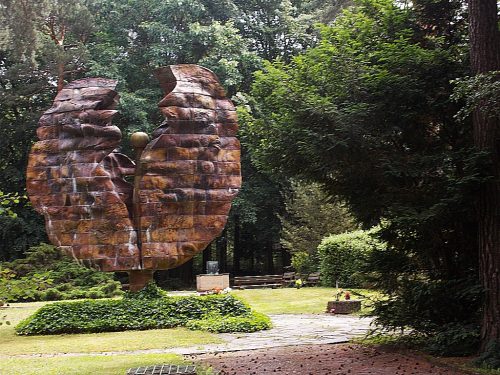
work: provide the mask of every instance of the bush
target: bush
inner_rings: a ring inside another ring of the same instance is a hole
[[[320,269],[322,277],[322,283],[326,286],[335,286],[337,280],[342,287],[361,287],[364,280],[362,273],[367,259],[370,253],[379,248],[383,248],[385,244],[376,239],[373,235],[376,230],[367,231],[359,230],[357,231],[331,236],[324,238],[318,248],[320,259]]]
[[[42,244],[30,248],[26,254],[26,258],[8,262],[0,263],[0,298],[10,302],[26,301],[51,301],[65,299],[98,298],[111,297],[122,294],[120,282],[113,280],[113,274],[101,272],[81,266],[65,255],[52,245]]]
[[[300,251],[292,254],[291,265],[298,273],[303,275],[318,271],[319,264],[318,263],[316,254],[312,255],[306,252]]]
[[[160,288],[153,282],[149,282],[144,288],[137,292],[127,291],[124,296],[124,299],[145,300],[167,297],[167,293]]]
[[[16,327],[16,332],[21,335],[76,333],[107,332],[129,330],[141,330],[182,326],[188,326],[192,329],[204,329],[216,332],[249,332],[270,327],[269,321],[262,315],[253,313],[246,304],[230,295],[209,295],[211,296],[195,297],[128,298],[118,300],[87,300],[75,302],[58,302],[44,306],[30,317],[19,323]]]
[[[480,341],[480,330],[478,325],[463,325],[459,323],[451,323],[443,326],[425,340],[425,349],[433,355],[444,356],[466,356],[476,354]]]
[[[402,281],[397,293],[388,295],[386,299],[378,301],[375,305],[373,313],[376,317],[376,323],[383,326],[387,329],[398,330],[403,330],[407,329],[427,335],[433,335],[442,330],[443,326],[459,324],[463,326],[478,325],[479,319],[479,308],[482,303],[482,291],[480,286],[474,283],[474,280],[466,278],[457,280],[437,280],[413,279]]]
[[[487,345],[483,353],[479,356],[475,362],[475,364],[483,368],[490,369],[500,369],[500,341],[491,340]]]
[[[480,286],[476,284],[474,279],[469,278],[454,280],[430,280],[422,278],[416,278],[408,280],[401,281],[398,289],[384,299],[376,302],[372,314],[376,317],[374,322],[384,330],[406,331],[421,338],[420,346],[433,354],[449,356],[471,355],[477,351],[479,344],[479,327],[482,290]]]
[[[215,315],[207,316],[201,319],[188,321],[186,327],[193,330],[204,330],[217,333],[240,332],[254,332],[271,328],[271,322],[268,316],[253,311],[251,314],[243,316],[225,316]]]

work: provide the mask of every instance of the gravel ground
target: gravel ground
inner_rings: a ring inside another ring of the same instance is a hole
[[[248,351],[231,352],[193,356],[188,358],[202,364],[211,366],[222,375],[258,375],[271,374],[340,375],[411,375],[467,375],[476,374],[472,372],[465,372],[434,363],[416,354],[401,353],[385,349],[349,344],[320,345],[281,347]]]

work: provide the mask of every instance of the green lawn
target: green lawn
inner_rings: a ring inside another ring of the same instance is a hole
[[[213,343],[218,343],[222,341],[217,335],[199,331],[190,331],[184,328],[141,331],[130,331],[110,333],[41,336],[16,336],[14,329],[15,324],[33,313],[47,302],[16,303],[7,308],[0,309],[0,317],[6,315],[11,325],[0,325],[0,374],[5,375],[30,374],[97,374],[124,375],[127,368],[164,363],[180,364],[182,360],[181,356],[165,354],[151,354],[96,356],[89,355],[75,356],[58,356],[47,358],[30,357],[26,358],[6,358],[7,356],[24,354],[83,353],[118,351],[128,351],[148,349],[162,349],[183,346],[196,346]],[[335,288],[314,287],[298,289],[291,288],[273,289],[262,289],[235,291],[234,294],[248,302],[254,310],[268,314],[291,313],[323,313],[329,300],[334,299]],[[363,294],[376,298],[377,292],[361,290]],[[359,298],[353,292],[353,298]]]
[[[14,327],[18,322],[36,311],[43,303],[19,303],[0,310],[2,316],[6,315],[12,325],[0,325],[0,355],[32,354],[41,353],[65,353],[69,352],[82,353],[150,349],[200,345],[221,342],[217,335],[200,331],[191,331],[184,328],[151,330],[147,331],[131,331],[90,334],[37,336],[19,336],[15,334]]]
[[[268,289],[254,289],[233,291],[235,295],[245,300],[253,308],[257,311],[267,314],[282,314],[286,313],[291,314],[310,314],[325,313],[327,302],[335,299],[336,288],[314,287],[304,287],[300,289],[290,288]],[[351,299],[360,299],[363,298],[354,294],[359,293],[371,298],[376,298],[381,297],[379,293],[375,291],[362,289],[344,289],[351,291]],[[363,302],[362,313],[368,312],[370,301],[364,297]]]
[[[128,368],[159,364],[180,364],[185,363],[180,355],[166,354],[148,354],[146,355],[124,355],[102,356],[59,357],[45,358],[28,358],[0,359],[0,374],[5,375],[33,375],[37,374],[52,375],[112,375],[125,375]]]

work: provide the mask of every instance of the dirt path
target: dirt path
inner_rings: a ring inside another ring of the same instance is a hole
[[[283,347],[246,351],[190,356],[189,359],[205,365],[210,365],[222,375],[263,375],[267,374],[280,375],[302,374],[307,375],[445,375],[465,375],[476,374],[472,372],[463,372],[455,369],[432,363],[428,360],[415,354],[404,354],[378,348],[348,344],[322,345]]]

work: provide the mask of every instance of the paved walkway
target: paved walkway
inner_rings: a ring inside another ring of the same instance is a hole
[[[228,343],[213,346],[211,350],[220,352],[227,351],[249,350],[284,346],[299,345],[311,345],[341,343],[348,342],[351,338],[363,336],[367,333],[370,328],[371,319],[345,315],[314,315],[310,314],[306,315],[297,315],[285,314],[281,315],[269,315],[274,325],[271,330],[242,334],[225,334],[221,335]]]
[[[9,358],[18,357],[43,357],[66,356],[109,355],[171,353],[186,355],[191,355],[209,353],[229,352],[298,345],[310,345],[344,343],[355,337],[365,336],[370,327],[371,319],[349,316],[320,314],[316,315],[298,315],[284,314],[282,315],[270,315],[273,325],[273,329],[251,333],[220,334],[226,342],[221,344],[211,344],[192,347],[184,347],[160,349],[151,349],[127,351],[98,352],[84,353],[61,353],[9,356]]]

